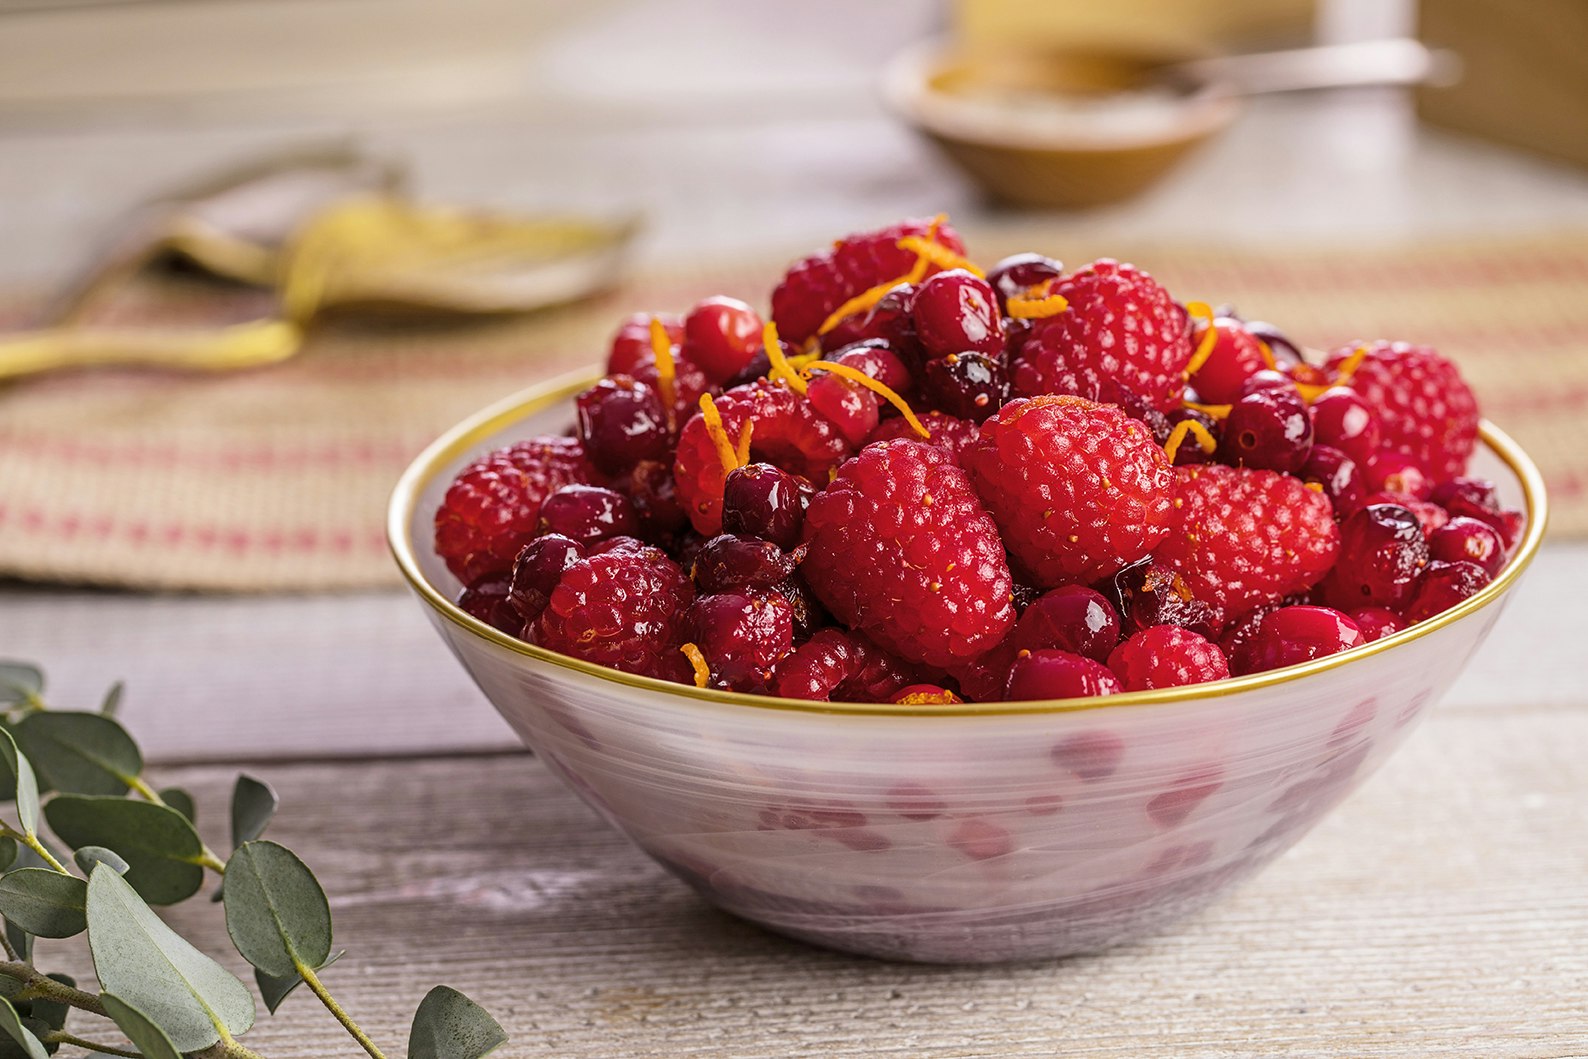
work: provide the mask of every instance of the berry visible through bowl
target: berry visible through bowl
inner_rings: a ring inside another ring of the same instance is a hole
[[[573,401],[570,436],[528,438],[474,460],[453,480],[435,516],[435,551],[463,586],[458,606],[501,632],[598,665],[706,688],[808,699],[896,703],[920,711],[979,701],[1095,696],[1198,684],[1305,663],[1387,637],[1458,605],[1494,580],[1520,541],[1525,516],[1502,506],[1493,483],[1466,474],[1478,433],[1478,403],[1451,361],[1427,346],[1385,339],[1311,351],[1268,325],[1174,295],[1144,270],[1106,258],[1071,271],[1040,252],[1009,256],[984,273],[941,216],[853,234],[794,264],[761,307],[726,295],[622,321],[607,353],[607,375]]]

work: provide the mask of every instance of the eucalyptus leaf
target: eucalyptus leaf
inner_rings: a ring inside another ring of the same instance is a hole
[[[255,967],[255,979],[262,997],[270,1013],[275,1014],[287,997],[305,982],[298,971],[286,976],[270,976]],[[330,967],[345,955],[345,949],[332,954],[321,966],[312,969],[318,971]]]
[[[31,664],[18,661],[0,661],[0,706],[9,706],[20,705],[41,694],[44,686],[44,677],[42,671]]]
[[[457,990],[443,985],[434,987],[424,998],[415,1014],[408,1049],[408,1059],[478,1059],[491,1053],[509,1039],[501,1027],[484,1009]]]
[[[154,904],[171,904],[190,897],[203,885],[204,869],[198,865],[204,848],[191,823],[176,809],[152,803],[107,796],[60,795],[52,799],[46,809],[47,820],[56,834],[72,848],[95,845],[113,850],[127,862],[126,881],[145,899]]]
[[[6,921],[5,926],[5,932],[6,938],[22,962],[31,963],[34,937],[13,923]]]
[[[31,714],[20,722],[14,732],[19,749],[28,756],[43,781],[61,792],[90,795],[122,795],[142,772],[143,758],[135,741],[115,719],[97,713],[49,711]]]
[[[192,795],[184,789],[179,787],[167,787],[157,792],[163,802],[180,813],[196,826],[196,806]]]
[[[0,878],[0,915],[35,936],[50,938],[68,938],[82,932],[87,926],[84,911],[86,896],[86,883],[81,879],[48,869],[28,867],[13,871]]]
[[[117,681],[108,689],[99,709],[100,714],[107,717],[114,717],[118,710],[124,691],[124,685],[123,681]]]
[[[145,1059],[181,1059],[181,1054],[169,1036],[147,1016],[136,1008],[113,993],[104,992],[100,998],[112,1020]]]
[[[236,1037],[251,1028],[256,1014],[252,997],[244,984],[165,925],[124,878],[103,865],[95,868],[88,883],[87,914],[90,946],[97,975],[104,991],[114,994],[164,1031],[179,1052],[201,1051],[220,1040],[218,1025]]]
[[[24,1026],[22,1017],[9,1000],[0,997],[0,1028],[18,1044],[31,1059],[48,1059],[48,1053],[39,1039],[28,1027]]]
[[[231,804],[231,819],[233,849],[261,837],[279,806],[279,797],[270,785],[245,773],[239,775],[235,783]]]
[[[0,838],[0,872],[7,870],[14,864],[18,856],[18,846],[15,840],[8,837]]]
[[[39,794],[36,776],[25,755],[20,752],[10,730],[0,726],[0,763],[6,771],[0,778],[5,800],[15,799],[17,815],[24,830],[34,834],[37,830],[39,803]]]
[[[275,978],[297,973],[299,962],[316,969],[330,956],[332,940],[331,912],[323,890],[310,869],[291,851],[272,841],[250,841],[239,847],[227,864],[225,895],[226,926],[238,952],[256,968]]]
[[[120,874],[125,875],[129,868],[127,861],[114,851],[100,846],[82,846],[73,852],[73,858],[85,875],[91,874],[94,866],[101,863],[105,864]]]

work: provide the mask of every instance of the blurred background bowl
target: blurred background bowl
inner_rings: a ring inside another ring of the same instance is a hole
[[[1503,503],[1528,512],[1525,538],[1492,584],[1448,612],[1363,648],[1284,670],[1201,686],[1061,702],[967,704],[955,709],[805,702],[700,690],[607,670],[519,642],[470,617],[451,603],[461,587],[429,547],[434,513],[454,474],[473,457],[517,439],[567,428],[570,398],[593,380],[587,375],[531,389],[468,419],[441,437],[408,468],[391,501],[387,532],[399,565],[443,639],[514,730],[567,785],[639,846],[717,906],[774,931],[832,948],[892,959],[965,964],[1045,958],[1099,950],[1160,928],[1205,904],[1282,853],[1381,764],[1485,638],[1544,535],[1545,499],[1536,469],[1514,442],[1487,423],[1471,472],[1495,479]]]

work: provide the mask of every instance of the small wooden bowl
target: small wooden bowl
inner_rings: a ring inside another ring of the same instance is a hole
[[[929,138],[992,197],[1021,206],[1072,208],[1097,206],[1131,198],[1164,176],[1182,157],[1229,125],[1239,110],[1236,96],[1222,83],[1161,80],[1152,76],[1153,69],[1196,56],[1073,51],[1020,54],[959,54],[936,42],[902,53],[887,66],[882,89],[889,107]]]

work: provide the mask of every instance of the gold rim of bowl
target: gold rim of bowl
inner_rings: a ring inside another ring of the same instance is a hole
[[[714,704],[773,710],[862,716],[927,717],[1060,713],[1182,703],[1278,686],[1351,665],[1430,635],[1498,601],[1535,557],[1547,526],[1547,502],[1544,485],[1537,468],[1512,438],[1485,420],[1480,425],[1480,440],[1517,476],[1524,494],[1527,522],[1523,539],[1497,577],[1476,594],[1444,612],[1370,644],[1284,669],[1189,686],[1078,699],[971,703],[943,706],[919,706],[877,703],[820,702],[702,689],[622,672],[566,656],[513,638],[464,612],[427,580],[420,568],[410,530],[419,497],[440,470],[478,444],[524,418],[565,401],[592,384],[600,374],[580,371],[525,389],[469,417],[441,435],[416,458],[399,479],[388,507],[387,538],[400,570],[418,595],[442,618],[474,636],[527,659],[578,672],[618,685]]]

